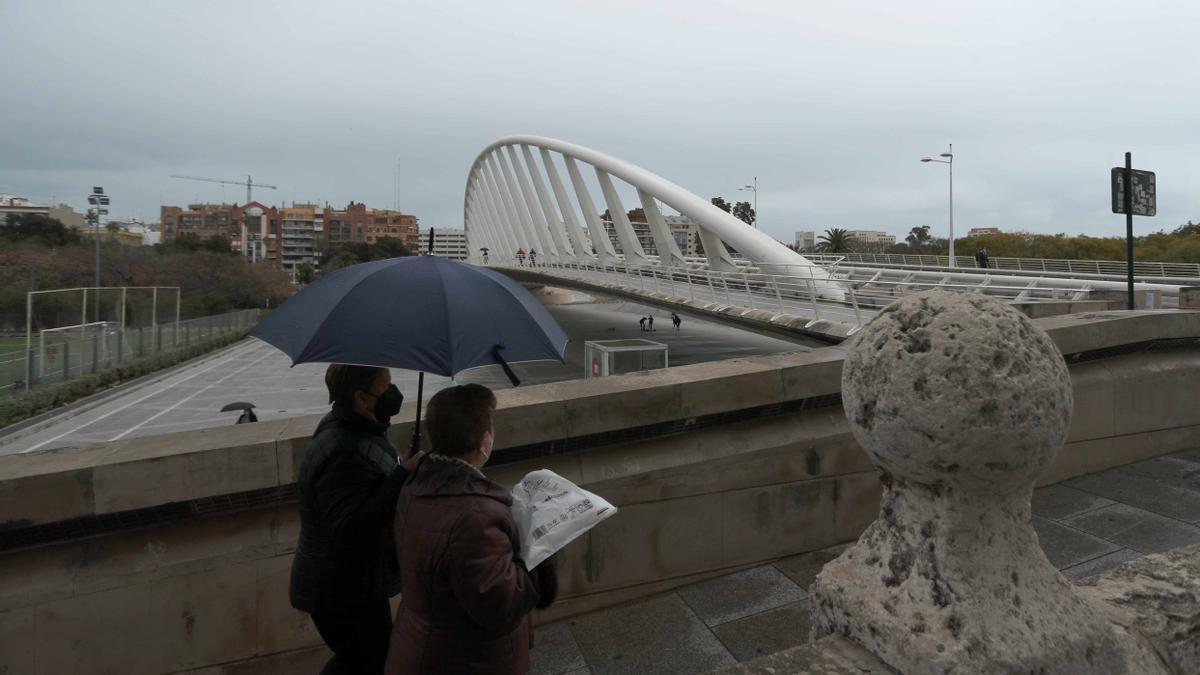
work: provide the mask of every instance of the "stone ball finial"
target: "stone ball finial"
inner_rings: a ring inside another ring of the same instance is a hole
[[[956,484],[965,488],[1008,490],[1019,484],[1031,485],[1052,460],[1065,439],[1073,405],[1069,375],[1063,359],[1050,337],[1022,314],[996,298],[935,289],[905,298],[888,307],[852,339],[842,375],[843,400],[853,434],[879,467],[893,474],[924,484]]]
[[[880,514],[855,543],[823,568],[810,590],[815,635],[842,634],[902,673],[1164,673],[1158,657],[1123,628],[1110,623],[1099,605],[1080,596],[1046,559],[1031,523],[1030,499],[1038,474],[1052,461],[1066,435],[1073,405],[1070,378],[1063,359],[1046,333],[1006,304],[984,296],[936,290],[905,298],[885,309],[850,342],[842,373],[844,410],[854,435],[882,472]]]

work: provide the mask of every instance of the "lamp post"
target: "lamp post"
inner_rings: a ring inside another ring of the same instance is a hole
[[[107,207],[110,203],[110,198],[104,194],[104,187],[94,186],[92,194],[88,196],[89,207],[87,212],[89,220],[94,224],[95,252],[95,277],[96,299],[94,320],[99,322],[100,253],[100,216],[109,214]]]
[[[954,228],[953,195],[953,161],[952,144],[950,144],[948,151],[940,154],[941,159],[925,157],[919,161],[926,163],[931,162],[944,163],[949,165],[949,267],[956,267],[954,244]]]
[[[752,223],[752,227],[756,227],[758,218],[757,199],[757,179],[756,175],[753,179],[753,184],[748,185],[744,185],[738,188],[739,191],[751,191],[753,194],[754,222]]]

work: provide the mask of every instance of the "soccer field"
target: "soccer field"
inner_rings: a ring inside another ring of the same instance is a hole
[[[0,355],[8,354],[11,352],[23,352],[26,346],[26,336],[17,336],[15,337],[0,337]]]

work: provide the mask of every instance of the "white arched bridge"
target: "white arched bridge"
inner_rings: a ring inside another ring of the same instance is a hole
[[[964,268],[892,268],[828,255],[806,258],[695,194],[639,166],[601,152],[561,140],[529,135],[504,137],[483,149],[470,168],[464,194],[464,222],[472,263],[491,265],[523,281],[571,287],[624,297],[670,310],[702,315],[784,334],[806,333],[835,338],[851,334],[898,296],[936,286],[1000,296],[1013,300],[1086,300],[1098,291],[1119,292],[1126,288],[1118,279],[1064,277]],[[697,241],[695,255],[686,255],[664,215],[664,206],[679,213]],[[1178,284],[1139,283],[1139,291],[1158,291],[1160,301],[1170,305],[1178,295]],[[622,195],[634,195],[645,222],[631,223]],[[595,197],[596,187],[608,218],[602,216]]]

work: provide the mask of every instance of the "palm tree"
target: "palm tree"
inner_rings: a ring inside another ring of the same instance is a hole
[[[850,252],[852,245],[852,240],[845,229],[839,228],[831,228],[826,230],[825,234],[818,237],[817,249],[822,252],[829,253],[841,253]]]

